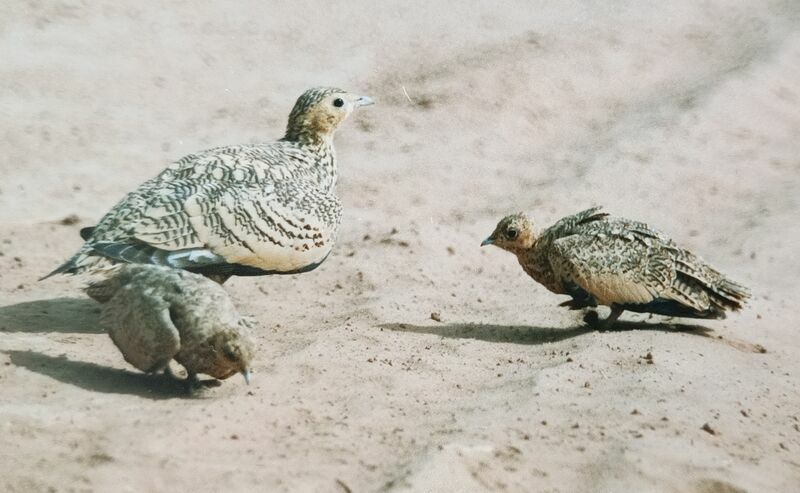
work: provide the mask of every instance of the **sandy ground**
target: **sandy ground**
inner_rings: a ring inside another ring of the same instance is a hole
[[[0,4],[0,331],[0,490],[11,491],[570,491],[766,492],[800,490],[800,396],[797,331],[800,150],[800,5],[797,1],[619,2],[461,2],[447,7],[414,0],[379,6],[374,2],[174,2],[143,7],[137,2],[11,2]],[[36,282],[79,247],[78,228],[92,224],[125,193],[187,152],[221,144],[267,141],[281,136],[289,109],[300,92],[313,85],[334,85],[375,97],[379,104],[355,116],[339,133],[340,193],[346,208],[338,246],[321,269],[299,276],[235,279],[225,285],[243,312],[257,317],[259,349],[252,386],[236,377],[198,399],[185,398],[172,386],[129,368],[98,325],[97,306],[79,291],[85,280],[65,277]],[[654,224],[754,291],[751,307],[722,321],[701,322],[627,316],[621,331],[601,333],[583,327],[579,314],[555,306],[560,300],[526,277],[509,253],[477,246],[505,213],[528,210],[541,226],[592,205]]]

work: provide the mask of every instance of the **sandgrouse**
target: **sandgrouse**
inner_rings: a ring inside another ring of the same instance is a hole
[[[225,379],[240,372],[249,384],[250,376],[250,364],[255,351],[255,345],[249,331],[249,323],[240,316],[224,289],[216,283],[200,275],[172,268],[152,265],[125,264],[108,271],[109,278],[90,284],[86,289],[88,295],[103,304],[100,321],[127,362],[146,373],[169,372],[169,362],[174,359],[187,369],[188,377],[186,381],[188,391],[196,390],[200,384],[196,374],[206,374],[218,379]]]
[[[669,238],[643,223],[608,215],[596,207],[564,218],[537,236],[526,214],[520,213],[503,218],[482,245],[494,245],[515,254],[525,272],[553,293],[570,295],[572,299],[560,305],[576,309],[606,305],[611,307],[611,314],[599,324],[604,328],[610,328],[624,310],[690,318],[724,318],[726,310],[739,310],[750,294],[745,287],[729,279],[692,253],[678,246]]]
[[[337,171],[333,139],[336,129],[356,108],[374,103],[371,99],[333,88],[312,88],[300,96],[290,114],[285,135],[282,139],[269,143],[218,147],[185,156],[123,198],[94,226],[80,231],[85,243],[77,254],[44,278],[60,273],[72,274],[95,273],[117,263],[137,263],[163,265],[204,274],[222,283],[232,275],[292,274],[310,271],[322,263],[333,247],[341,216],[341,205],[335,193]]]

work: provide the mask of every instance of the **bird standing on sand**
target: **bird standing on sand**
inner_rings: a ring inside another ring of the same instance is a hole
[[[186,368],[188,375],[186,382],[190,392],[201,386],[196,374],[207,374],[217,379],[225,379],[240,372],[249,384],[251,361],[255,351],[255,344],[249,332],[249,325],[239,314],[225,291],[222,287],[198,274],[161,266],[128,264],[117,267],[109,278],[92,284],[85,289],[88,295],[103,304],[100,321],[128,363],[147,373],[169,372],[169,362],[174,359]]]
[[[337,172],[333,138],[337,127],[358,107],[372,104],[372,99],[333,88],[312,88],[300,96],[290,114],[285,136],[273,143],[219,147],[185,156],[126,196],[105,215],[96,226],[80,231],[85,243],[78,253],[46,277],[60,273],[75,274],[99,272],[116,263],[141,263],[169,266],[203,274],[222,282],[232,275],[294,274],[314,269],[328,256],[334,243],[341,215],[341,205],[335,194]]]
[[[599,324],[609,329],[625,310],[681,317],[714,319],[725,318],[725,310],[739,310],[750,294],[746,288],[730,280],[690,252],[676,245],[670,238],[642,223],[608,215],[596,207],[562,219],[539,235],[534,232],[531,222],[523,212],[503,218],[482,245],[494,245],[515,254],[524,271],[553,293],[570,295],[572,299],[560,305],[576,309],[606,305],[611,307],[611,314]]]

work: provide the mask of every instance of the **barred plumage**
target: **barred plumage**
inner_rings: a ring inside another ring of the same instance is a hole
[[[174,359],[186,368],[189,376],[187,382],[191,388],[197,385],[196,374],[203,373],[218,379],[224,379],[241,372],[249,381],[249,366],[255,351],[255,344],[249,333],[249,323],[240,316],[227,294],[221,286],[197,274],[161,266],[132,264],[115,267],[107,279],[92,284],[85,289],[89,296],[102,303],[101,323],[128,362],[140,370],[151,373],[167,370],[170,360]]]
[[[176,267],[224,279],[231,275],[289,274],[308,271],[319,265],[328,255],[335,241],[341,214],[341,205],[335,194],[337,176],[333,136],[337,127],[355,108],[373,103],[369,98],[356,96],[334,88],[315,88],[307,91],[298,99],[291,113],[284,138],[274,143],[220,147],[185,156],[129,194],[108,212],[94,228],[84,228],[81,233],[86,242],[77,254],[46,277],[59,273],[77,274],[99,272],[119,262],[146,263]]]
[[[482,245],[492,244],[515,254],[526,273],[554,293],[571,295],[572,300],[561,304],[574,309],[604,305],[610,306],[613,312],[603,324],[610,327],[624,310],[694,318],[724,318],[726,310],[739,310],[750,294],[746,288],[730,280],[690,252],[676,245],[670,238],[640,222],[610,216],[596,207],[562,219],[539,235],[535,234],[530,220],[522,213],[504,217]]]

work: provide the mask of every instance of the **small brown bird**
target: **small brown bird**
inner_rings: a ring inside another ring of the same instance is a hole
[[[146,373],[169,372],[169,363],[173,358],[187,369],[187,391],[196,390],[201,384],[197,377],[199,373],[207,374],[217,379],[225,379],[240,372],[248,384],[250,379],[250,364],[255,351],[255,344],[249,332],[249,324],[239,314],[225,291],[217,284],[197,274],[162,266],[127,264],[114,269],[109,278],[92,284],[86,288],[87,295],[104,304],[101,314],[101,322],[127,362]]]
[[[732,281],[690,252],[678,246],[669,238],[643,223],[611,216],[596,207],[562,219],[539,235],[534,232],[531,221],[522,213],[507,216],[500,221],[493,232],[481,245],[494,245],[515,254],[524,271],[553,293],[570,295],[572,299],[560,305],[576,309],[606,305],[611,307],[611,314],[599,325],[608,329],[625,310],[680,317],[714,319],[725,318],[725,310],[738,311],[750,294],[745,287]]]

